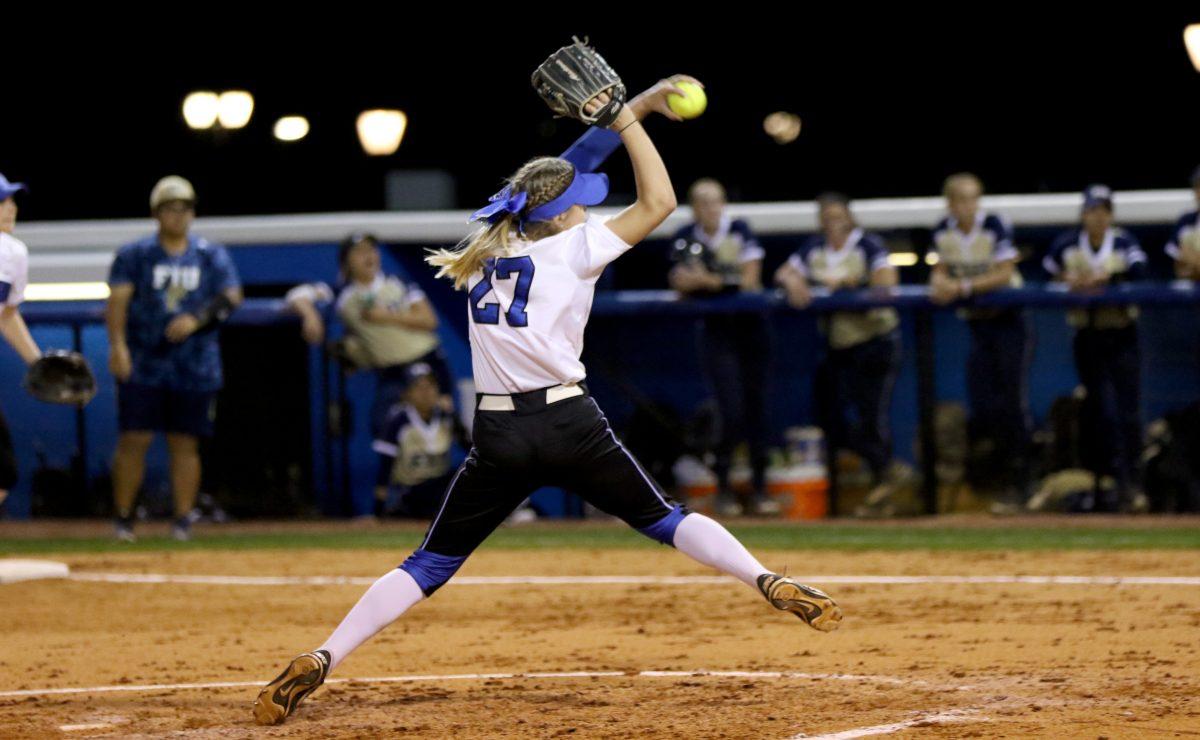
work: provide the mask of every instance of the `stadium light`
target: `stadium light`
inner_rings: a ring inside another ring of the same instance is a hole
[[[926,254],[925,259],[926,265],[933,266],[939,263],[939,255],[935,252],[930,251]]]
[[[890,265],[898,267],[910,267],[916,265],[919,260],[918,255],[913,252],[897,252],[888,254],[888,260]]]
[[[1196,70],[1200,73],[1200,22],[1186,27],[1184,31],[1184,42],[1191,60]]]
[[[65,282],[63,283],[31,283],[26,288],[24,299],[28,301],[60,301],[83,300],[103,300],[109,298],[109,285],[104,282]]]
[[[218,115],[219,104],[217,94],[209,91],[196,91],[186,96],[183,105],[183,115],[188,126],[193,129],[210,129],[215,125]]]
[[[276,139],[286,142],[293,142],[303,139],[309,132],[310,128],[308,120],[302,116],[286,116],[278,119],[274,127],[274,135]]]
[[[765,132],[778,144],[782,145],[790,143],[799,137],[801,129],[801,120],[797,114],[782,111],[778,111],[767,116],[764,120],[763,127]]]
[[[402,111],[396,110],[375,109],[362,112],[357,119],[357,130],[360,142],[365,152],[372,156],[386,156],[394,153],[400,145],[407,126],[407,117]]]
[[[218,120],[221,126],[226,129],[240,129],[247,125],[252,115],[254,106],[254,100],[251,94],[245,91],[235,91],[221,92],[218,102]]]

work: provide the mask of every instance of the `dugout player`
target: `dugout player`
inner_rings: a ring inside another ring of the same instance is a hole
[[[449,580],[470,554],[532,490],[548,482],[564,486],[647,535],[758,589],[777,608],[793,612],[818,629],[833,630],[841,618],[840,609],[823,593],[768,571],[717,522],[672,504],[621,443],[583,383],[586,372],[579,358],[596,280],[607,265],[652,232],[675,209],[675,196],[665,166],[639,120],[650,112],[666,110],[665,95],[677,88],[666,80],[621,107],[608,130],[594,128],[564,157],[538,157],[524,164],[491,203],[472,217],[487,223],[453,250],[439,250],[427,259],[468,294],[468,315],[477,398],[473,449],[452,480],[420,547],[398,568],[374,583],[321,647],[299,656],[258,694],[253,713],[260,724],[281,723],[350,652]],[[633,164],[638,200],[608,222],[588,213],[586,207],[602,203],[607,193],[607,177],[591,173],[620,142],[624,144]],[[586,103],[589,114],[611,105],[606,92]]]
[[[1108,306],[1069,310],[1068,321],[1076,330],[1073,345],[1077,374],[1087,393],[1083,409],[1085,428],[1093,431],[1097,457],[1092,466],[1098,473],[1115,477],[1115,490],[1103,493],[1094,504],[1099,511],[1143,510],[1146,505],[1139,474],[1143,436],[1140,400],[1140,356],[1137,326],[1138,309],[1134,306]],[[1048,273],[1078,293],[1093,293],[1115,284],[1145,279],[1147,257],[1132,234],[1114,225],[1112,191],[1104,185],[1091,185],[1085,190],[1080,227],[1060,234],[1042,264]]]
[[[456,439],[463,436],[453,411],[443,406],[437,376],[429,364],[416,362],[407,366],[400,402],[394,406],[373,444],[379,463],[376,485],[376,516],[394,515],[418,518],[431,518],[451,477],[451,448]]]
[[[885,497],[886,474],[893,454],[890,424],[891,396],[899,369],[900,350],[899,317],[893,308],[878,308],[865,311],[834,313],[820,322],[828,347],[817,373],[813,396],[819,422],[825,430],[831,449],[848,448],[859,454],[871,469],[875,488],[870,497],[873,501]],[[839,193],[826,193],[817,198],[821,234],[815,236],[776,270],[775,281],[785,289],[790,306],[805,309],[813,299],[809,284],[825,287],[831,291],[894,287],[898,282],[898,272],[888,261],[888,252],[882,240],[857,226],[847,197]]]
[[[319,343],[326,332],[319,307],[324,303],[334,302],[337,315],[346,327],[347,340],[344,344],[348,357],[359,367],[374,369],[377,376],[377,389],[371,412],[371,434],[379,434],[392,407],[397,403],[406,384],[406,373],[412,363],[423,363],[433,368],[443,393],[452,389],[452,381],[441,348],[437,332],[438,318],[424,293],[417,285],[382,272],[379,240],[370,233],[356,232],[344,239],[338,251],[339,271],[343,284],[336,296],[334,290],[322,283],[300,285],[287,294],[286,303],[302,320],[302,334],[309,343]],[[447,395],[442,402],[452,408],[451,398]]]
[[[41,351],[29,331],[19,310],[28,281],[28,252],[25,244],[12,235],[19,211],[14,196],[27,188],[24,184],[11,182],[0,173],[0,332],[5,340],[28,366],[41,357]],[[0,506],[17,481],[17,466],[10,432],[4,415],[0,410]]]
[[[176,520],[171,535],[182,541],[190,538],[190,515],[202,480],[198,439],[212,435],[217,391],[223,386],[218,327],[243,299],[237,272],[225,248],[189,233],[195,216],[195,192],[190,182],[180,176],[162,178],[150,193],[150,208],[159,232],[120,248],[109,273],[110,296],[105,313],[110,346],[109,366],[117,383],[119,433],[113,467],[116,537],[123,541],[134,542],[133,522],[134,504],[144,476],[145,455],[156,433],[166,434]]]
[[[1021,505],[1028,498],[1028,463],[1031,422],[1028,406],[1028,376],[1033,344],[1026,312],[1015,308],[964,308],[960,313],[971,330],[967,369],[967,393],[970,412],[968,434],[975,459],[985,458],[984,470],[995,471],[998,506],[1005,509]],[[973,173],[958,173],[946,179],[943,190],[949,213],[934,228],[933,239],[937,263],[933,268],[929,287],[931,300],[941,305],[1022,284],[1011,224],[1001,216],[980,210],[982,183]],[[983,476],[976,464],[972,483],[978,488],[993,488],[993,475]]]
[[[718,484],[717,513],[733,516],[746,512],[761,515],[779,514],[779,503],[766,496],[767,432],[766,391],[770,350],[769,327],[765,316],[754,312],[705,315],[698,324],[697,341],[701,362],[716,397],[720,418],[714,469]],[[724,187],[715,179],[705,178],[693,183],[688,193],[695,221],[680,228],[673,237],[671,256],[673,264],[668,275],[669,286],[687,296],[705,296],[762,291],[761,273],[764,251],[744,220],[730,218],[724,211],[727,201]],[[731,460],[735,447],[744,440],[749,446],[753,490],[745,503],[737,500],[729,483]]]
[[[1200,165],[1192,174],[1190,183],[1195,195],[1197,208],[1182,215],[1177,222],[1171,238],[1165,248],[1165,253],[1174,260],[1176,276],[1181,278],[1200,282]]]

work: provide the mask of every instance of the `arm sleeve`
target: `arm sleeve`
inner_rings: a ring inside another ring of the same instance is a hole
[[[567,247],[569,264],[577,276],[584,279],[593,279],[599,276],[605,267],[631,247],[613,232],[599,216],[591,215],[586,222],[576,229]]]
[[[213,267],[216,273],[215,287],[218,292],[223,292],[227,290],[241,287],[240,279],[233,261],[228,252],[223,246],[213,244]]]
[[[1068,233],[1060,236],[1054,241],[1049,251],[1044,258],[1042,262],[1042,267],[1052,278],[1056,278],[1060,277],[1064,269],[1063,260],[1063,254],[1067,245],[1073,241],[1072,236],[1074,235]]]
[[[1019,255],[1014,244],[1013,229],[1011,222],[1006,218],[993,214],[988,220],[990,229],[993,233],[994,242],[993,263],[997,263],[1017,259]]]
[[[1187,215],[1178,220],[1172,232],[1170,239],[1164,248],[1165,253],[1174,260],[1178,261],[1181,255],[1180,248],[1183,239],[1182,235],[1186,225],[1187,219]]]
[[[1147,276],[1148,264],[1147,256],[1136,239],[1126,233],[1125,237],[1128,241],[1126,248],[1126,269],[1120,276],[1121,282],[1127,282],[1144,280]]]
[[[388,417],[382,429],[376,436],[372,443],[372,449],[382,457],[388,457],[389,463],[398,455],[398,448],[397,444],[404,421],[404,410],[396,410]]]
[[[133,251],[125,246],[118,251],[109,269],[108,282],[110,286],[136,283],[136,261]]]
[[[746,222],[741,220],[735,220],[731,226],[731,230],[736,232],[741,236],[742,242],[742,247],[739,256],[739,263],[743,264],[763,259],[765,255],[765,251],[755,236]]]
[[[28,279],[28,260],[27,253],[22,244],[17,243],[4,259],[0,259],[0,304],[12,306],[17,306],[23,301]]]
[[[891,267],[888,250],[880,238],[873,235],[868,235],[861,240],[860,243],[865,255],[868,271],[872,273],[878,270]]]
[[[415,283],[409,282],[404,284],[405,289],[403,301],[403,306],[407,308],[426,299],[426,293]]]
[[[805,243],[787,258],[786,263],[806,278],[810,277],[807,265],[807,257],[811,248],[811,244]]]
[[[620,135],[613,131],[603,128],[591,127],[565,151],[560,156],[573,164],[578,171],[588,173],[592,172],[599,168],[603,163],[621,144]]]

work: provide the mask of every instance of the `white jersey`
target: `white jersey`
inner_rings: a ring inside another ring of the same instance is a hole
[[[580,360],[584,331],[592,305],[595,283],[606,265],[631,248],[604,224],[604,220],[593,214],[582,224],[538,241],[514,241],[508,252],[470,284],[468,311],[474,380],[477,392],[492,394],[520,393],[583,380],[587,372]]]
[[[0,305],[18,306],[23,300],[28,280],[28,252],[25,244],[8,233],[0,233]]]

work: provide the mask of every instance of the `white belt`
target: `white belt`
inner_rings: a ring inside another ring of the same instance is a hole
[[[477,408],[482,411],[515,411],[515,405],[511,395],[493,395],[483,394]],[[576,384],[551,386],[545,390],[545,401],[547,405],[573,397],[584,395],[584,390]]]

